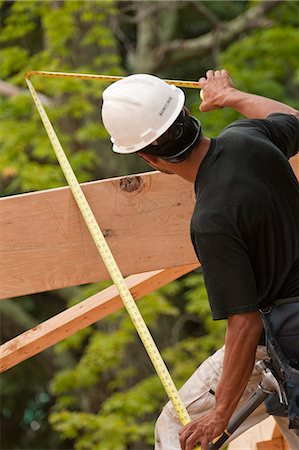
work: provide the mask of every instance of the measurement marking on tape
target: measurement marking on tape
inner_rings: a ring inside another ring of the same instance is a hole
[[[186,409],[178,393],[174,383],[150,333],[136,304],[130,291],[127,286],[101,230],[90,207],[70,164],[44,108],[29,78],[32,75],[53,76],[57,76],[57,72],[30,72],[26,74],[26,81],[36,107],[38,111],[55,153],[59,163],[71,190],[96,246],[111,277],[133,322],[147,352],[165,390],[174,407],[183,426],[190,422],[190,418]],[[92,78],[99,79],[100,75],[85,75],[60,73],[60,77],[72,77],[88,79]],[[172,80],[173,84],[178,81]],[[199,450],[201,447],[195,447]],[[113,77],[119,79],[121,77]]]

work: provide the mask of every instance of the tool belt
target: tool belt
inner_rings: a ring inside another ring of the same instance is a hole
[[[266,336],[266,345],[268,354],[270,358],[269,367],[279,384],[282,394],[279,400],[283,407],[283,412],[278,413],[267,411],[275,415],[286,415],[289,420],[289,428],[292,429],[299,435],[299,296],[275,301],[270,307],[264,308],[261,312],[263,322]]]

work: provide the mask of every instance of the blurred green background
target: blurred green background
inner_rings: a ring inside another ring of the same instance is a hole
[[[299,1],[56,1],[0,1],[1,78],[0,83],[1,116],[0,129],[0,188],[2,196],[57,187],[66,183],[24,81],[24,73],[29,70],[41,70],[120,75],[139,72],[150,73],[167,78],[196,80],[209,69],[225,68],[229,70],[238,88],[277,99],[299,108]],[[57,345],[9,370],[1,376],[1,449],[147,450],[152,448],[154,422],[167,398],[126,312],[121,311],[85,329]],[[136,157],[115,155],[100,119],[101,93],[107,84],[91,81],[36,78],[34,82],[80,182],[146,171],[151,169]],[[169,367],[176,384],[180,386],[200,363],[223,343],[225,321],[212,322],[203,281],[200,273],[194,272],[149,295],[139,302],[140,309]],[[107,281],[92,285],[59,290],[0,302],[2,343],[107,286]],[[201,115],[198,110],[199,96],[196,90],[186,92],[188,107],[202,122],[205,133],[214,137],[221,129],[238,116],[233,110],[223,110]]]

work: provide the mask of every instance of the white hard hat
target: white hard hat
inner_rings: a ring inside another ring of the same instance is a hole
[[[152,143],[166,131],[171,126],[182,110],[185,100],[185,96],[182,90],[173,85],[170,85],[159,78],[148,74],[135,74],[122,79],[109,86],[103,93],[102,119],[105,127],[111,136],[111,140],[113,144],[113,150],[118,153],[129,154],[142,149]]]

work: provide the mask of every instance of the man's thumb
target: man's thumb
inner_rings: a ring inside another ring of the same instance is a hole
[[[208,112],[209,110],[208,103],[203,100],[199,107],[199,110],[202,112]]]

